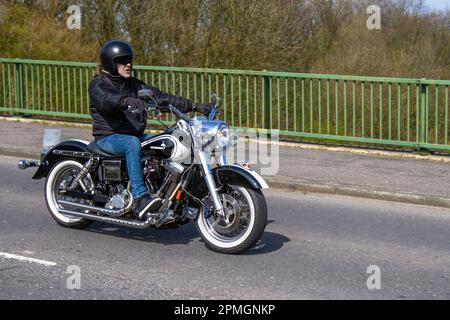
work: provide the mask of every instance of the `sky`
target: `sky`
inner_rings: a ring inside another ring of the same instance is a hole
[[[426,0],[427,5],[432,9],[443,10],[447,9],[445,8],[450,8],[450,0]]]

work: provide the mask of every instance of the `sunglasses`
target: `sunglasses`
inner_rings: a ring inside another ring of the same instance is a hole
[[[120,57],[114,60],[117,64],[127,65],[129,62],[131,65],[132,61],[132,58],[130,57]]]

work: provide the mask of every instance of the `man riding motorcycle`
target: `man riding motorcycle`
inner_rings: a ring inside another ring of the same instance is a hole
[[[99,148],[111,154],[125,157],[134,203],[133,213],[142,219],[139,213],[156,210],[161,204],[161,199],[151,197],[144,183],[141,161],[141,143],[151,137],[144,133],[147,121],[147,114],[145,102],[138,98],[138,91],[144,88],[152,89],[156,99],[168,99],[169,103],[182,112],[198,111],[204,114],[208,114],[210,110],[210,104],[205,103],[197,104],[185,98],[161,92],[159,88],[148,86],[142,81],[131,76],[133,56],[133,50],[127,42],[116,40],[112,40],[105,43],[100,50],[100,63],[97,74],[89,85],[90,111],[93,121],[93,135]]]

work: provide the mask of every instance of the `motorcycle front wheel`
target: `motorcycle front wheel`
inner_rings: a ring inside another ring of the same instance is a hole
[[[251,189],[238,186],[225,186],[218,192],[224,209],[224,216],[220,216],[214,212],[214,207],[204,208],[199,214],[196,221],[196,227],[206,246],[211,249],[218,252],[232,254],[237,254],[246,251],[256,244],[263,235],[267,221],[267,207],[264,195],[260,190]]]

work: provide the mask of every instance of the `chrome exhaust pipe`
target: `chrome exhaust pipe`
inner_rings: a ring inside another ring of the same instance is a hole
[[[105,214],[111,216],[100,216],[93,214],[83,213],[71,210],[61,208],[57,210],[63,214],[68,214],[77,217],[85,218],[89,219],[113,224],[123,226],[139,229],[146,229],[155,224],[158,220],[159,214],[154,217],[150,217],[145,221],[141,222],[127,219],[116,219],[120,216],[126,212],[128,208],[121,209],[119,210],[115,210],[99,207],[73,202],[63,200],[59,200],[58,204],[71,207],[78,209],[92,211],[98,213]]]
[[[87,210],[112,216],[117,217],[125,213],[127,208],[120,209],[116,210],[110,209],[94,206],[84,204],[68,201],[62,200],[58,200],[58,204],[65,206],[67,206],[79,209]]]
[[[115,225],[134,228],[135,229],[146,229],[155,224],[156,221],[154,217],[151,217],[146,220],[147,221],[139,222],[127,219],[116,219],[111,217],[107,217],[90,214],[78,212],[70,210],[62,209],[58,209],[59,213],[66,214],[76,217],[84,218],[97,221],[104,222]]]
[[[40,166],[40,162],[39,161],[31,160],[20,160],[18,163],[18,165],[19,169],[23,170],[32,167],[38,167]]]

